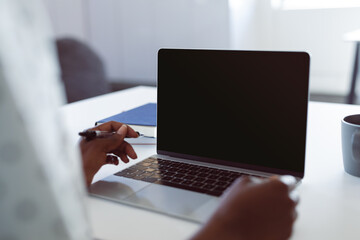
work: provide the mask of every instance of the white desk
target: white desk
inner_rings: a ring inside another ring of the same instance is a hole
[[[341,150],[341,120],[345,115],[360,113],[360,106],[311,102],[309,106],[309,112],[306,163],[305,177],[299,189],[301,199],[298,207],[299,217],[294,227],[293,239],[337,239],[360,239],[360,179],[346,174],[343,169]],[[130,207],[109,201],[88,197],[87,200],[90,220],[95,237],[108,240],[115,239],[185,239],[193,234],[198,229],[199,225],[159,214]],[[106,95],[64,106],[61,110],[64,114],[69,124],[69,131],[74,137],[74,144],[78,139],[77,134],[80,130],[92,126],[95,121],[142,104],[156,101],[156,89],[149,87],[139,87]],[[132,164],[150,155],[155,153],[155,146],[134,146],[140,159],[131,163]],[[96,179],[104,177],[130,165],[123,164],[119,166],[104,166],[97,175]]]

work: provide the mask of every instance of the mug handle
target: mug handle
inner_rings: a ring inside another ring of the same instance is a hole
[[[353,133],[351,141],[352,143],[352,152],[353,160],[355,161],[359,161],[360,163],[360,130],[357,130]]]

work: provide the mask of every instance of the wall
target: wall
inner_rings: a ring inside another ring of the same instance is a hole
[[[239,49],[268,50],[299,51],[306,51],[310,53],[311,57],[310,84],[310,91],[313,93],[343,95],[347,95],[350,85],[350,80],[354,54],[355,44],[351,42],[347,42],[343,40],[343,35],[348,32],[360,28],[360,8],[307,9],[297,10],[285,10],[273,9],[271,5],[271,1],[263,0],[229,0],[231,11],[231,18],[232,48]]]
[[[86,4],[87,0],[42,0],[45,6],[48,11],[49,15],[54,31],[56,37],[63,37],[70,36],[75,37],[79,39],[86,40],[88,37],[88,28],[87,21]]]
[[[159,47],[219,48],[246,49],[308,51],[311,55],[311,67],[310,90],[314,93],[345,95],[348,91],[351,72],[354,48],[353,43],[343,41],[342,34],[360,27],[360,8],[285,10],[273,10],[269,0],[184,0],[180,1],[172,0],[44,0],[47,5],[53,21],[56,36],[74,36],[86,41],[98,51],[107,65],[108,74],[113,81],[119,81],[137,83],[154,84],[156,77],[156,52]]]
[[[155,84],[157,67],[157,49],[166,47],[175,48],[229,48],[230,43],[228,9],[227,1],[209,0],[155,0],[151,1],[145,0],[91,0],[90,5],[90,41],[93,47],[101,53],[106,63],[109,77],[114,81],[145,83]]]
[[[273,49],[284,50],[301,50],[308,51],[311,56],[311,77],[310,82],[311,92],[316,93],[323,93],[339,95],[346,95],[350,86],[350,81],[355,45],[354,43],[344,41],[343,35],[348,32],[360,28],[360,8],[341,8],[339,9],[326,9],[274,11],[272,17],[273,22],[270,41]]]
[[[347,95],[350,85],[350,80],[354,54],[355,44],[351,42],[347,42],[343,40],[343,35],[350,31],[360,28],[360,8],[309,9],[297,10],[283,10],[273,9],[270,1],[262,0],[229,0],[231,9],[232,35],[232,47],[236,49],[271,50],[296,51],[306,51],[310,53],[311,57],[310,82],[310,91],[313,93],[343,95]]]
[[[271,1],[267,0],[229,0],[229,10],[231,41],[231,49],[248,50],[272,49],[271,40],[272,34],[271,30],[273,25],[272,20],[273,11],[272,10]]]
[[[48,8],[53,24],[56,37],[72,36],[83,40],[93,47],[102,57],[106,65],[108,75],[111,81],[119,81],[127,83],[150,84],[156,84],[157,50],[162,47],[185,48],[229,48],[230,44],[228,9],[228,1],[208,0],[155,0],[151,1],[145,0],[43,0]]]

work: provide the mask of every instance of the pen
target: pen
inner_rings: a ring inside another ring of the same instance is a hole
[[[95,130],[85,130],[87,131],[79,132],[80,137],[81,136],[86,138],[85,139],[89,141],[94,139],[97,138],[103,138],[111,136],[117,133],[115,132],[111,132]],[[142,136],[144,135],[139,133],[139,132],[135,132],[139,135],[137,136]]]
[[[83,137],[85,137],[86,140],[92,140],[96,138],[102,138],[111,136],[117,132],[111,132],[95,130],[86,130],[88,131],[79,132],[79,135]]]

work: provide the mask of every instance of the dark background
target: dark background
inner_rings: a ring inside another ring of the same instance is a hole
[[[296,172],[303,172],[304,166],[308,92],[309,56],[305,53],[231,51],[187,50],[170,50],[164,49],[159,51],[158,93],[158,150],[178,153],[228,161]]]

